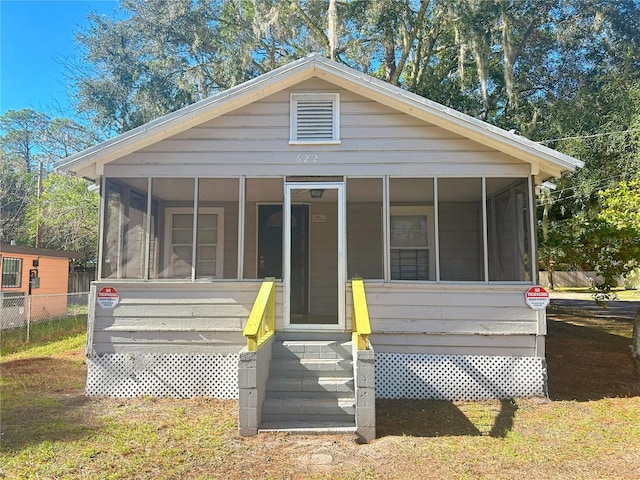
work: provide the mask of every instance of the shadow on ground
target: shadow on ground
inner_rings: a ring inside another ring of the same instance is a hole
[[[464,436],[489,436],[499,438],[505,437],[512,428],[516,412],[518,407],[516,401],[506,400],[496,402],[496,408],[489,412],[486,404],[482,405],[482,422],[474,421],[453,402],[436,400],[377,400],[376,405],[377,436],[381,437],[389,435],[405,435],[421,437]],[[491,418],[486,418],[487,412]]]
[[[552,401],[592,401],[608,398],[640,396],[640,379],[634,374],[630,354],[630,337],[632,319],[620,311],[612,309],[583,309],[572,306],[560,306],[550,310],[548,316],[548,333],[546,339],[546,352],[549,396]],[[392,435],[405,435],[425,437],[489,435],[493,437],[505,437],[511,429],[517,412],[517,401],[503,400],[495,412],[490,412],[492,425],[489,429],[484,418],[484,428],[479,429],[477,419],[472,419],[453,402],[430,400],[378,400],[376,406],[377,437]]]
[[[546,354],[548,369],[548,381],[549,395],[552,400],[568,400],[587,401],[618,397],[631,397],[640,395],[640,379],[634,375],[630,352],[631,339],[617,334],[612,334],[593,324],[584,324],[591,319],[585,319],[583,315],[578,313],[574,315],[551,313],[548,318],[548,332],[546,340]]]
[[[83,395],[85,366],[75,358],[63,359],[46,357],[5,362],[1,366],[3,383],[2,402],[0,406],[1,430],[2,436],[1,449],[7,451],[19,451],[27,446],[41,443],[46,441],[73,440],[87,436],[93,429],[83,414],[83,408],[92,401]]]

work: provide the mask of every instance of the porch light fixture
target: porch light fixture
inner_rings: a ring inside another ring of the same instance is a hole
[[[322,198],[324,191],[324,189],[310,189],[309,191],[311,198],[317,199]]]

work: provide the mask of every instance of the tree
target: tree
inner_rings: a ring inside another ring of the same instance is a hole
[[[99,197],[97,193],[88,189],[89,184],[86,180],[65,174],[51,173],[43,180],[42,191],[39,199],[30,202],[26,217],[31,239],[35,237],[39,228],[42,240],[40,246],[45,248],[83,252],[90,259],[96,259],[97,251]]]
[[[13,241],[25,244],[29,242],[29,234],[25,216],[29,203],[36,195],[37,180],[34,174],[28,173],[21,169],[16,169],[3,157],[0,167],[0,244],[9,244]]]
[[[589,234],[612,235],[607,222],[597,216],[603,200],[596,192],[635,178],[639,172],[640,88],[640,2],[634,0],[162,0],[122,0],[117,18],[90,16],[90,26],[77,37],[84,56],[69,71],[75,85],[79,112],[90,114],[96,125],[113,132],[123,132],[315,51],[418,94],[550,146],[585,161],[585,168],[557,180],[558,189],[548,196],[544,221],[548,235],[540,241],[543,262],[594,263],[571,255],[571,244],[589,240]],[[604,247],[611,259],[623,252]]]
[[[46,114],[27,109],[19,111],[8,111],[5,116],[0,117],[1,134],[0,141],[2,160],[0,167],[0,243],[9,243],[14,240],[20,244],[59,249],[79,248],[92,258],[96,254],[97,218],[96,204],[98,195],[87,191],[87,181],[51,173],[52,164],[58,160],[96,143],[100,139],[90,129],[70,119],[56,118],[52,119]],[[42,176],[42,194],[39,199],[38,184],[38,175]],[[38,171],[37,166],[40,162],[45,167]]]
[[[43,138],[50,118],[45,114],[29,109],[24,109],[19,111],[9,110],[4,116],[0,117],[0,145],[3,156],[3,162],[10,162],[14,167],[23,169],[28,173],[37,170],[38,163],[43,157],[38,140]]]

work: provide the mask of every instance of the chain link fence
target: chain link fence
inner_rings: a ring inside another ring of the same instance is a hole
[[[37,340],[53,339],[82,330],[86,327],[88,307],[88,292],[64,294],[54,294],[34,295],[14,294],[3,292],[0,296],[0,338],[3,351],[10,346]]]

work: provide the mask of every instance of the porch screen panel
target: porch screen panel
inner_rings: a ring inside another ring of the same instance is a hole
[[[359,277],[366,279],[383,279],[383,223],[382,219],[383,205],[383,187],[382,178],[347,178],[347,272],[348,278]]]
[[[484,247],[482,195],[482,178],[438,178],[439,238],[440,262],[440,279],[444,281],[484,281]]]
[[[284,187],[282,178],[246,178],[245,195],[244,270],[243,274],[245,279],[256,279],[270,277],[282,278],[283,232],[283,211],[282,213]]]
[[[389,256],[391,280],[435,281],[435,240],[434,199],[434,180],[430,178],[391,178],[389,182],[389,197],[390,201],[389,218]]]
[[[511,178],[486,178],[487,202],[488,257],[489,281],[531,281],[531,242],[530,221],[531,209],[529,200],[528,183],[526,178],[515,179]]]
[[[167,278],[190,279],[192,275],[193,254],[193,234],[194,212],[195,178],[153,178],[152,183],[152,201],[157,202],[159,211],[157,245],[157,268],[152,272],[157,274],[157,278]]]
[[[145,259],[147,201],[147,178],[110,178],[106,180],[105,203],[105,212],[103,246],[102,278],[116,278],[143,279],[145,274],[144,269]]]
[[[237,278],[237,263],[239,180],[235,178],[200,178],[198,189],[198,231],[196,251],[196,278]]]

